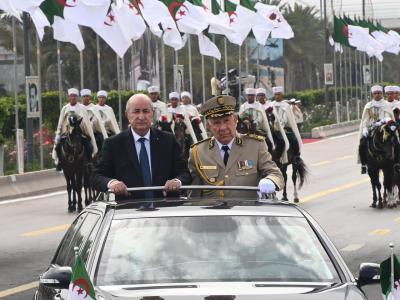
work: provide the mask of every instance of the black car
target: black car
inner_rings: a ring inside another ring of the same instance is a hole
[[[96,202],[84,210],[71,225],[60,244],[48,269],[41,277],[34,299],[66,299],[75,257],[74,251],[79,251],[94,285],[97,299],[149,299],[153,300],[170,299],[204,299],[208,300],[259,299],[367,299],[360,287],[366,284],[379,282],[379,266],[372,264],[363,264],[357,281],[353,276],[337,250],[317,222],[306,212],[296,205],[274,201],[249,201],[199,203],[192,201],[181,206],[150,209],[137,209],[128,203],[120,204],[113,202]]]

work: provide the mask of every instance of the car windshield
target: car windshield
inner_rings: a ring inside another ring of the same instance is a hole
[[[297,217],[243,216],[196,216],[192,217],[171,217],[113,220],[96,271],[95,282],[98,286],[171,283],[251,281],[298,282],[338,282],[338,276],[332,263],[306,219]]]

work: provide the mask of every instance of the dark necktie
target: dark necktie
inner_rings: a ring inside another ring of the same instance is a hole
[[[146,139],[142,137],[138,140],[141,144],[141,146],[139,156],[139,161],[142,175],[143,179],[143,184],[145,187],[152,186],[152,180],[151,176],[150,165],[147,152],[145,145],[145,143]],[[146,191],[145,193],[145,197],[146,199],[151,198],[153,198],[153,192],[151,191]],[[149,207],[150,203],[148,203],[144,206]]]
[[[229,146],[225,145],[224,144],[221,148],[224,152],[224,156],[223,160],[226,167],[229,157]]]

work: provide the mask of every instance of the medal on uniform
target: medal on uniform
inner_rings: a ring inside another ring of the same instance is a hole
[[[252,169],[254,165],[253,160],[246,160],[242,161],[238,161],[238,164],[239,170],[247,170]]]
[[[217,168],[217,166],[210,166],[202,165],[201,167],[200,165],[200,170],[216,170]]]

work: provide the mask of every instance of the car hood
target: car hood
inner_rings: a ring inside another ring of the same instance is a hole
[[[302,300],[310,299],[321,300],[362,300],[367,299],[364,295],[355,285],[350,283],[338,284],[334,286],[302,285],[290,286],[279,284],[275,285],[255,283],[194,283],[189,285],[175,284],[162,284],[155,286],[138,285],[132,286],[107,286],[95,288],[98,296],[97,300],[112,300],[116,299],[143,300],[237,300],[265,300],[267,295],[269,300],[279,299]]]

